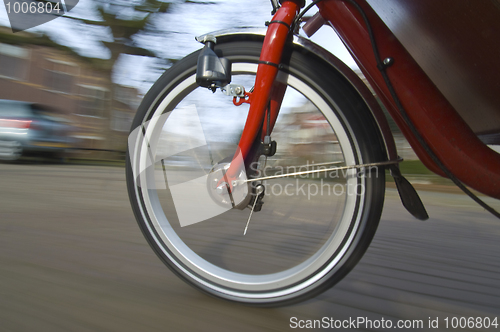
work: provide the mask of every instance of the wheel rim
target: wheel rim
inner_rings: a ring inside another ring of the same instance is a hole
[[[254,214],[247,237],[242,236],[244,223],[250,211],[231,210],[222,215],[194,225],[179,228],[179,218],[175,217],[174,201],[171,190],[161,188],[161,177],[167,177],[166,187],[173,187],[194,175],[187,173],[175,178],[167,174],[174,174],[175,167],[193,165],[193,160],[186,161],[189,156],[178,154],[200,144],[183,144],[179,139],[176,148],[169,143],[182,130],[176,127],[182,119],[175,114],[195,114],[184,107],[191,102],[190,96],[197,93],[194,74],[181,81],[163,100],[155,110],[144,130],[145,135],[136,137],[135,152],[137,163],[137,177],[136,195],[141,198],[140,208],[149,231],[160,248],[176,267],[207,288],[232,296],[244,296],[248,298],[278,297],[301,291],[318,282],[327,274],[336,269],[338,263],[350,246],[360,222],[360,214],[356,212],[362,209],[363,200],[357,194],[323,198],[319,200],[302,202],[300,195],[294,199],[277,195],[264,198],[270,209]],[[279,80],[288,82],[291,93],[286,92],[291,104],[297,102],[297,96],[293,92],[301,91],[304,97],[324,113],[309,111],[295,117],[309,117],[311,124],[327,120],[330,126],[322,137],[333,133],[341,147],[350,147],[351,143],[348,133],[329,105],[315,91],[296,76],[280,74]],[[214,140],[210,136],[215,127],[204,119],[203,111],[197,107],[195,111],[199,116],[203,134],[211,149],[211,162],[219,161],[224,154],[215,157],[216,152],[230,150],[228,141],[214,149]],[[284,228],[290,237],[284,240],[279,233],[274,235],[284,242],[306,236],[317,237],[310,243],[290,243],[282,246],[270,242],[270,235],[259,242],[259,235]],[[278,156],[275,166],[286,160],[288,167],[302,165],[301,157],[308,155],[297,152],[302,143],[284,142],[290,152],[296,155]],[[252,63],[233,63],[233,75],[255,73],[257,65]],[[351,170],[344,174],[343,185],[357,188],[365,182]],[[324,211],[321,217],[307,218],[292,214],[302,207],[312,209],[321,207]],[[285,211],[282,220],[298,220],[293,224],[282,221],[278,226],[270,227],[283,212],[278,201],[299,204],[297,208]],[[354,165],[359,157],[353,149],[340,149],[342,162],[348,165]],[[296,136],[285,130],[283,134],[292,134],[291,141],[301,139],[300,135],[309,129],[319,131],[318,127],[298,128]],[[243,124],[247,114],[233,116],[239,110],[233,106],[230,111],[235,123]],[[280,120],[286,124],[280,128],[278,123],[274,131],[291,126],[284,110]],[[245,256],[245,250],[254,250],[261,245],[257,259]],[[331,161],[332,153],[327,152],[328,157],[323,156],[313,162]],[[300,179],[304,184],[314,184],[318,179]],[[241,225],[239,235],[233,232],[236,224]],[[301,254],[296,246],[309,248]],[[282,188],[291,183],[280,179]],[[176,157],[160,162],[165,155]],[[318,231],[332,235],[318,237]],[[202,155],[191,150],[191,157]],[[196,134],[192,140],[204,141]],[[333,211],[337,219],[326,216]],[[270,257],[273,250],[282,252]],[[276,265],[280,258],[288,261]],[[277,137],[279,150],[282,137]],[[150,147],[143,149],[145,140]],[[249,244],[257,240],[257,247]],[[200,241],[211,245],[199,245]],[[307,228],[316,229],[307,233]],[[232,134],[233,129],[224,134]],[[285,102],[282,109],[288,107]],[[174,150],[165,153],[165,149]],[[239,254],[234,248],[240,248]]]

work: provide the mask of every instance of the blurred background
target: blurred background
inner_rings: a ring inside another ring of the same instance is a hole
[[[20,142],[23,147],[22,153],[17,145],[0,144],[0,159],[11,160],[34,155],[61,158],[66,162],[77,159],[94,160],[123,160],[126,146],[126,139],[135,112],[143,96],[159,76],[177,60],[201,47],[193,38],[210,31],[241,26],[263,26],[263,22],[270,17],[269,1],[239,1],[231,5],[229,1],[208,2],[204,1],[97,1],[87,0],[81,2],[64,16],[25,31],[13,33],[5,8],[0,11],[0,99],[26,102],[23,107],[43,107],[54,116],[50,124],[40,122],[38,116],[30,111],[23,118],[34,122],[25,129],[33,137]],[[314,41],[333,52],[355,70],[360,73],[351,57],[333,32],[325,27],[313,37]],[[403,157],[415,159],[405,140],[393,125],[398,135],[397,140]],[[0,125],[4,134],[11,132],[15,123],[3,121]],[[239,7],[244,8],[251,4],[255,15],[240,15]],[[12,118],[11,111],[4,110],[3,118]],[[11,104],[4,104],[3,109],[12,108]],[[12,141],[11,137],[4,137],[3,141]]]
[[[175,330],[206,331],[207,327],[223,331],[282,331],[290,328],[290,318],[307,319],[365,317],[372,319],[422,319],[427,330],[429,319],[439,317],[442,331],[445,317],[495,317],[500,315],[500,271],[498,238],[500,229],[499,223],[446,180],[432,174],[417,160],[407,142],[391,122],[399,153],[406,160],[402,165],[403,172],[418,189],[431,217],[429,222],[417,222],[404,209],[394,188],[387,189],[385,208],[381,223],[372,245],[358,266],[335,287],[314,299],[295,306],[275,309],[248,308],[210,298],[184,284],[158,260],[140,233],[129,205],[123,168],[128,133],[136,110],[143,96],[162,73],[178,60],[201,47],[193,37],[215,30],[240,26],[262,26],[270,17],[271,6],[268,0],[184,0],[168,1],[146,0],[81,0],[66,16],[24,31],[13,34],[3,1],[0,6],[0,321],[5,331],[166,331]],[[324,27],[312,39],[336,55],[358,72],[357,67],[331,29]],[[487,199],[498,210],[498,201]],[[301,119],[299,113],[289,123]]]
[[[196,35],[215,30],[237,26],[261,26],[270,13],[268,1],[260,1],[257,7],[254,1],[239,1],[238,6],[254,5],[257,14],[251,17],[239,15],[239,11],[227,1],[210,2],[204,1],[88,1],[82,1],[65,16],[25,31],[13,33],[4,7],[0,11],[0,99],[27,102],[23,107],[31,108],[33,103],[50,108],[53,115],[68,126],[57,130],[39,122],[38,131],[46,134],[37,134],[35,150],[32,142],[22,142],[23,146],[29,145],[26,152],[34,151],[66,153],[66,157],[73,159],[123,159],[126,146],[126,140],[133,116],[143,96],[162,72],[176,61],[200,47],[194,39]],[[3,146],[3,159],[12,159],[20,157],[12,146]],[[37,132],[36,114],[26,114],[25,118],[35,122],[26,128],[30,132]],[[15,123],[5,121],[0,124],[7,134]],[[66,142],[50,136],[49,131],[55,136],[70,136]],[[3,109],[12,108],[11,104],[4,104]],[[4,118],[12,118],[5,110]]]

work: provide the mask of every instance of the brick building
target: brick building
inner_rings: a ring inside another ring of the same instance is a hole
[[[80,147],[85,148],[113,150],[124,150],[126,145],[126,137],[139,100],[137,90],[133,88],[112,84],[109,75],[106,71],[94,68],[82,58],[69,52],[45,45],[10,43],[0,38],[0,99],[7,99],[34,102],[50,106],[59,112],[60,116],[73,122],[77,128],[74,134],[80,141]],[[0,30],[0,35],[13,33]]]

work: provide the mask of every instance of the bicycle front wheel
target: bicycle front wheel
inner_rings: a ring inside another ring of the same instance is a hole
[[[248,222],[250,209],[235,209],[212,198],[217,189],[210,175],[226,167],[237,150],[237,144],[248,114],[248,105],[234,106],[230,97],[198,87],[195,81],[198,51],[180,61],[163,75],[146,96],[135,118],[129,140],[129,155],[127,159],[127,181],[130,200],[139,225],[150,245],[171,270],[190,284],[212,295],[229,300],[258,305],[274,305],[295,302],[315,295],[334,285],[358,262],[374,235],[382,209],[385,185],[385,174],[383,168],[330,170],[311,174],[306,172],[334,166],[356,165],[385,160],[382,141],[375,122],[363,101],[347,81],[321,61],[299,52],[289,52],[288,66],[280,71],[276,80],[288,86],[272,136],[277,143],[277,154],[250,166],[255,176],[278,175],[293,172],[305,172],[299,176],[260,181],[265,190],[260,211],[252,213],[246,236],[242,233]],[[253,87],[262,43],[257,42],[232,42],[218,45],[215,50],[232,62],[233,83],[242,84],[248,91]],[[244,196],[252,193],[252,185],[243,191]]]

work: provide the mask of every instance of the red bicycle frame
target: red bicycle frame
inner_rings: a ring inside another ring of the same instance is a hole
[[[487,195],[500,199],[500,155],[487,147],[470,128],[365,0],[356,0],[370,22],[381,57],[394,59],[394,63],[386,71],[402,104],[416,128],[437,157],[458,179],[467,185]],[[444,176],[443,172],[432,160],[412,133],[401,115],[377,66],[368,29],[360,12],[349,1],[337,0],[327,0],[318,3],[321,16],[331,24],[346,45],[365,76],[423,163],[435,173]],[[264,42],[256,78],[255,88],[250,97],[250,111],[239,144],[243,159],[247,157],[265,122],[266,109],[270,103],[271,125],[276,121],[283,91],[272,90],[285,43],[290,31],[289,27],[297,16],[299,9],[299,0],[284,1],[270,23]],[[230,179],[235,178],[232,171],[238,169],[238,165],[232,164],[227,174]]]

